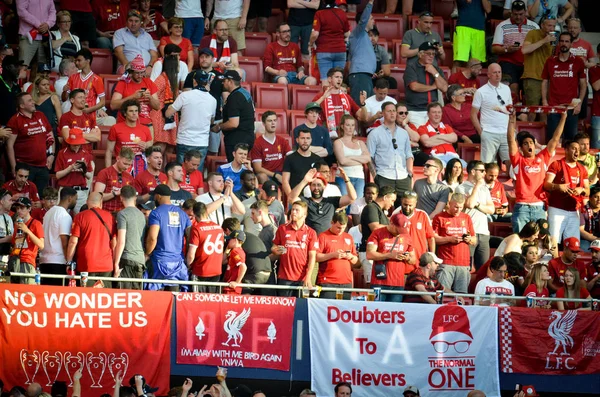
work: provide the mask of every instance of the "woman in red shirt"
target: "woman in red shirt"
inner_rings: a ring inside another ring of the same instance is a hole
[[[568,267],[564,274],[564,281],[565,285],[558,290],[556,294],[556,298],[588,299],[590,295],[584,284],[581,281],[579,271],[573,267]],[[588,305],[580,302],[566,302],[560,301],[556,303],[559,310],[576,310]]]
[[[167,44],[174,44],[181,47],[180,60],[187,64],[189,72],[193,70],[194,63],[193,48],[192,44],[190,40],[182,36],[183,32],[183,26],[184,22],[182,18],[173,17],[168,20],[168,30],[170,34],[169,36],[164,36],[160,39],[159,50],[162,57],[164,57],[164,49]]]
[[[471,103],[466,102],[466,93],[464,88],[457,84],[453,84],[448,89],[447,94],[449,102],[444,106],[442,120],[443,123],[452,127],[458,136],[460,142],[471,144],[480,142],[479,136],[470,118],[471,108],[472,107]]]
[[[536,297],[549,297],[549,292],[547,288],[548,281],[550,280],[550,276],[547,264],[539,263],[534,265],[531,271],[527,276],[525,283],[525,288],[523,296]],[[533,302],[532,308],[536,308],[549,309],[551,305],[548,301],[537,299]],[[521,306],[526,306],[525,301],[522,301]]]

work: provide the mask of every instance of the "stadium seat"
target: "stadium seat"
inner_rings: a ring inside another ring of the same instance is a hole
[[[405,30],[403,16],[399,14],[372,14],[375,21],[375,25],[380,33],[380,37],[388,40],[401,39],[403,36]]]
[[[536,141],[542,145],[546,145],[546,123],[542,122],[525,122],[517,121],[516,130],[516,134],[522,131],[527,131],[531,133],[535,137]]]
[[[100,150],[106,150],[107,146],[108,137],[111,126],[100,126],[101,135],[101,139],[100,141],[95,143],[95,149]]]
[[[241,82],[241,87],[245,89],[252,95],[252,91],[251,84],[247,82]]]
[[[451,74],[451,69],[448,67],[444,66],[440,66],[440,67],[444,73],[445,79],[448,80]]]
[[[402,40],[395,39],[393,40],[392,41],[392,53],[393,57],[392,59],[395,64],[406,64],[406,58],[403,58],[401,55]]]
[[[275,112],[277,116],[277,125],[276,134],[283,135],[289,135],[290,133],[288,127],[288,118],[285,109],[271,108],[255,108],[255,120],[260,122],[262,116],[266,111],[270,110]]]
[[[247,32],[245,35],[246,44],[246,48],[244,51],[244,55],[248,57],[263,57],[267,46],[271,41],[271,34],[267,33],[259,32]]]
[[[292,135],[294,128],[306,122],[306,118],[305,114],[303,110],[287,110],[286,112],[288,116],[288,123],[290,131],[290,135]]]
[[[246,72],[246,77],[245,81],[250,83],[255,82],[263,82],[263,74],[264,70],[262,58],[250,57],[239,57],[239,64],[240,68]]]
[[[105,95],[106,99],[106,107],[109,108],[110,100],[111,99],[114,88],[118,81],[121,76],[119,75],[108,74],[107,74],[100,75],[104,82]]]
[[[99,172],[100,170],[104,169],[105,161],[105,150],[92,150],[92,155],[94,159],[93,159],[95,164],[94,175],[95,177]]]
[[[206,157],[205,162],[205,169],[206,169],[208,173],[217,171],[217,169],[220,165],[227,164],[227,160],[226,156],[214,156],[210,155]]]
[[[384,38],[380,37],[378,40],[378,45],[380,45],[384,47],[386,51],[390,51],[388,49],[389,45],[389,41]]]
[[[92,71],[97,74],[109,74],[113,73],[113,60],[112,51],[108,49],[104,49],[92,48],[90,50],[93,56],[93,60],[91,66]]]
[[[487,68],[483,68],[480,73],[478,77],[478,79],[481,85],[483,86],[483,85],[487,84],[488,80],[487,72]]]
[[[398,93],[397,100],[404,100],[405,96],[405,92],[404,81],[403,77],[405,72],[406,66],[405,64],[390,64],[391,72],[391,76],[395,78],[397,82],[398,88]]]
[[[509,235],[513,234],[512,228],[512,224],[507,222],[490,222],[489,224],[488,222],[490,233],[490,235],[504,238],[509,236]]]
[[[444,40],[444,20],[442,16],[435,15],[433,18],[432,31],[437,32],[442,40]],[[417,15],[411,15],[409,18],[409,28],[412,29],[416,28],[418,26],[419,16]]]
[[[451,20],[450,14],[451,15],[454,9],[454,0],[435,0],[431,2],[431,11],[436,17],[440,17],[444,20]]]
[[[261,108],[280,108],[287,109],[289,108],[288,103],[289,94],[287,85],[272,83],[268,83],[252,82],[252,89],[256,107]]]
[[[443,44],[445,55],[444,62],[443,60],[442,65],[451,69],[453,66],[453,43],[450,41],[444,41]]]
[[[296,110],[304,110],[305,106],[318,94],[322,92],[322,86],[290,85],[288,86],[290,93],[290,108]]]
[[[489,34],[493,36],[497,26],[502,22],[503,22],[503,20],[497,19],[491,19],[487,21],[489,22],[490,30]]]
[[[267,24],[267,32],[271,33],[275,32],[279,23],[284,22],[285,15],[284,14],[282,10],[280,9],[275,8],[275,5],[272,5],[271,15],[268,19]]]
[[[467,162],[474,160],[481,160],[481,144],[468,144],[458,142],[458,148],[457,153],[461,159]]]

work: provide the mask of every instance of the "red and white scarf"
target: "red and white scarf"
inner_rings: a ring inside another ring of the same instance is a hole
[[[223,43],[222,54],[221,52],[221,57],[217,59],[217,62],[221,62],[226,63],[231,62],[231,52],[228,39]],[[209,46],[209,47],[216,56],[217,54],[217,41],[216,34],[211,35],[211,40]],[[222,70],[216,69],[220,72],[224,72]]]

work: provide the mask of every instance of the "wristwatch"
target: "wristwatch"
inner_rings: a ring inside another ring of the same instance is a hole
[[[437,72],[434,76],[435,79],[436,77],[436,79],[441,75],[438,73]]]

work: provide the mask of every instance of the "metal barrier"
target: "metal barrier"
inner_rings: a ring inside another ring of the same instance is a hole
[[[205,286],[228,287],[230,283],[222,282],[191,281],[126,278],[102,277],[88,276],[88,280],[97,281],[126,282],[161,284],[169,283],[173,285],[196,286]],[[308,298],[307,293],[307,288],[303,286],[291,286],[267,284],[240,284],[237,286],[248,289],[294,290],[296,290],[299,297]],[[585,299],[542,297],[530,297],[533,301],[540,300],[552,302],[565,302],[590,303],[592,307],[596,306],[600,306],[600,300],[591,298]],[[314,297],[318,297],[314,291],[336,291],[366,293],[370,294],[374,293],[374,289],[356,288],[345,288],[325,287],[315,286],[308,292]],[[386,294],[394,294],[412,296],[416,296],[428,295],[435,298],[439,292],[429,292],[381,289],[380,292]],[[479,300],[491,300],[491,295],[479,295],[464,293],[444,292],[443,296],[454,298],[471,298]],[[81,276],[45,274],[40,274],[40,278],[57,279],[62,279],[65,287],[65,281],[72,280],[80,280]],[[518,301],[528,299],[524,296],[498,296],[497,299]],[[37,274],[23,273],[16,273],[12,272],[11,276],[18,277],[35,278]]]

